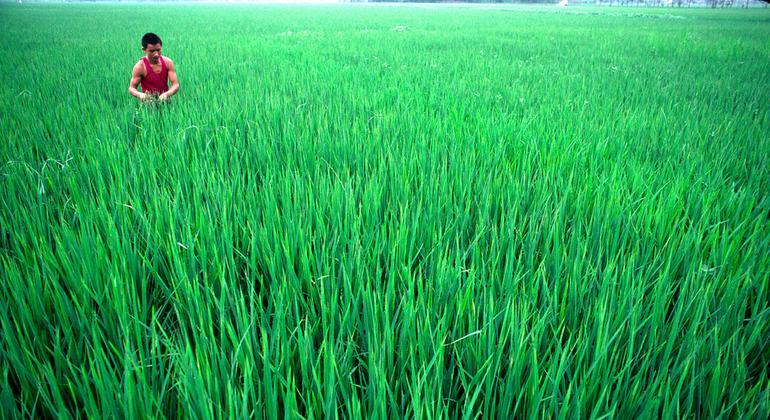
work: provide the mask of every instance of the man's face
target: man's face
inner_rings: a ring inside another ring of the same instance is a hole
[[[150,62],[154,64],[158,63],[161,55],[162,44],[149,44],[142,49],[146,54]]]

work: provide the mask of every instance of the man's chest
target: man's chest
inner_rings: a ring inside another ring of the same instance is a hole
[[[148,76],[150,72],[151,72],[158,75],[162,73],[163,68],[162,64],[158,63],[159,64],[150,64],[149,68],[146,69],[147,73]]]

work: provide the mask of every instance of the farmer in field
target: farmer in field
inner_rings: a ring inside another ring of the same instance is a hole
[[[162,42],[159,36],[153,33],[147,33],[141,38],[142,48],[146,56],[136,63],[132,71],[132,75],[129,87],[129,93],[142,101],[157,99],[164,102],[179,91],[179,85],[173,61],[161,55]],[[141,84],[141,92],[136,88]],[[169,80],[172,85],[169,87]]]

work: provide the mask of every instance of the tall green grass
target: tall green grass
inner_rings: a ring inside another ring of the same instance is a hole
[[[652,417],[767,418],[769,407],[770,149],[770,31],[768,11],[656,10],[515,8],[503,10],[451,8],[122,5],[5,5],[0,6],[2,63],[0,177],[0,403],[6,416],[353,418],[647,418]],[[141,55],[139,40],[144,31],[157,31],[164,40],[164,53],[175,60],[182,89],[168,106],[143,108],[126,93],[131,67]]]

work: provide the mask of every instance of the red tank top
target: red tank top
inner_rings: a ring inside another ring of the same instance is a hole
[[[161,65],[161,73],[155,73],[150,64],[149,60],[145,57],[142,58],[147,74],[141,81],[141,87],[143,92],[147,93],[151,92],[156,94],[160,94],[168,91],[168,71],[164,60],[161,55],[159,58]]]

